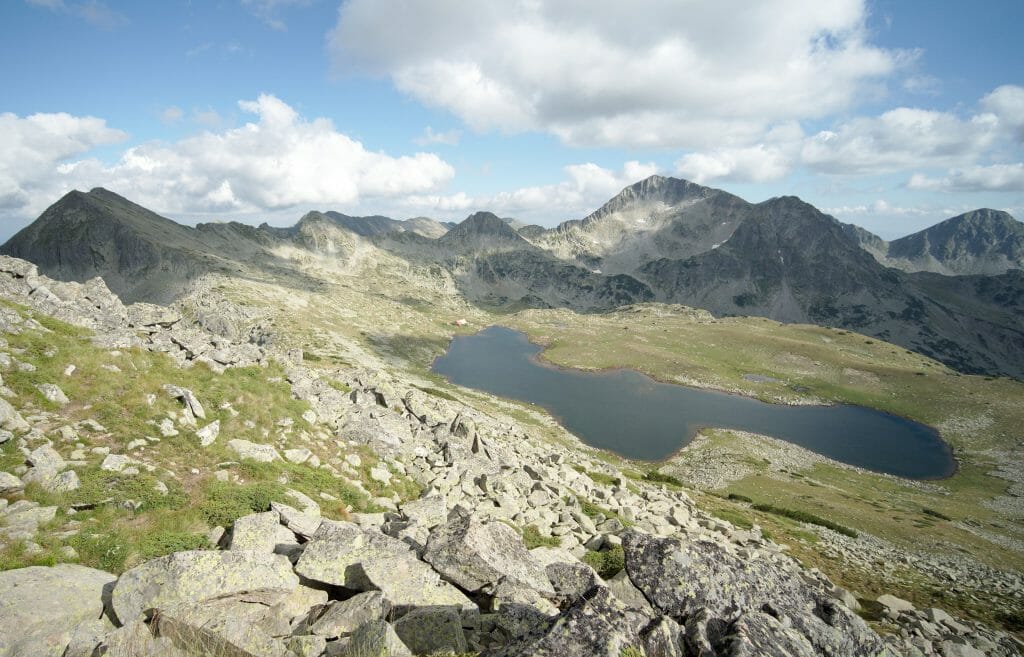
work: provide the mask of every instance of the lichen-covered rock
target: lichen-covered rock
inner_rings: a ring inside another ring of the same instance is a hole
[[[75,628],[84,621],[99,618],[103,611],[103,589],[116,579],[114,575],[87,567],[70,564],[60,564],[52,567],[32,567],[0,572],[0,657],[60,657],[68,646]]]
[[[343,522],[323,521],[313,538],[306,544],[304,552],[295,567],[295,572],[308,579],[328,584],[358,589],[365,585],[354,566],[361,563],[371,563],[379,559],[391,557],[414,557],[408,545],[378,532],[365,531],[353,523]]]
[[[439,574],[427,564],[415,558],[415,554],[410,552],[404,555],[365,561],[358,564],[355,577],[361,589],[370,588],[380,590],[388,601],[398,610],[403,611],[413,608],[428,606],[450,606],[474,611],[476,607],[458,588],[447,582],[442,580]]]
[[[272,553],[279,540],[280,518],[277,512],[272,510],[267,512],[250,514],[235,520],[231,530],[229,546],[229,550],[249,550]],[[291,536],[291,542],[294,542],[294,536]]]
[[[353,657],[371,656],[376,657],[412,657],[412,652],[404,645],[391,626],[383,620],[376,620],[364,624],[355,631],[348,642],[347,649],[343,654]]]
[[[226,444],[229,448],[238,454],[239,458],[252,460],[260,462],[271,462],[281,460],[281,456],[273,446],[254,443],[246,440],[238,439],[232,439]]]
[[[528,587],[547,597],[553,597],[555,593],[543,567],[525,547],[519,534],[509,526],[499,522],[485,523],[462,507],[455,507],[451,512],[446,523],[437,527],[431,532],[423,558],[448,580],[469,591],[478,591],[487,587],[492,589],[501,582]]]
[[[179,399],[185,407],[195,418],[202,419],[206,418],[205,410],[195,394],[189,389],[169,384],[165,384],[163,388],[172,398]]]
[[[682,629],[671,617],[663,616],[643,629],[640,633],[642,642],[644,657],[686,657],[682,642]]]
[[[603,583],[599,576],[590,566],[577,561],[572,563],[560,562],[548,564],[545,568],[548,577],[557,595],[561,600],[570,602],[580,598],[593,587]]]
[[[459,609],[455,607],[439,606],[417,607],[393,622],[395,632],[405,645],[416,655],[431,655],[441,653],[464,653],[467,647]]]
[[[349,635],[365,623],[386,618],[391,610],[391,606],[379,591],[369,591],[357,595],[346,600],[333,602],[313,611],[305,622],[304,627],[309,633],[329,639],[333,639]]]
[[[298,586],[300,580],[292,571],[290,562],[282,555],[245,551],[197,551],[176,552],[142,564],[123,573],[114,587],[112,598],[112,609],[121,623],[128,623],[147,609],[187,602],[197,602],[241,593],[260,592],[290,592]]]
[[[11,432],[22,433],[30,430],[30,425],[12,405],[4,399],[0,398],[0,428]]]
[[[515,637],[512,643],[492,654],[498,657],[526,656],[541,657],[620,657],[631,647],[638,652],[643,649],[640,631],[654,620],[627,609],[605,587],[595,587],[550,623],[525,636]]]
[[[730,627],[726,634],[715,641],[718,654],[724,657],[813,657],[829,653],[820,653],[799,633],[768,614],[757,612],[742,614]],[[840,653],[835,656],[850,654],[855,653]]]
[[[299,511],[293,507],[279,502],[271,502],[271,510],[276,512],[279,516],[281,524],[293,533],[306,539],[311,539],[319,528],[323,521],[321,517],[312,515]]]
[[[277,611],[276,605],[287,593],[264,593],[237,595],[199,602],[191,601],[159,606],[154,611],[151,626],[157,636],[170,639],[175,646],[186,651],[199,649],[203,655],[230,655],[234,657],[281,657],[286,650],[285,639],[292,633],[289,624]]]
[[[35,482],[44,485],[54,479],[66,466],[66,461],[51,445],[42,445],[29,453],[26,461],[32,467],[22,478],[26,483]]]
[[[677,539],[655,537],[630,529],[623,537],[627,573],[630,579],[660,612],[687,622],[687,638],[694,643],[693,650],[703,649],[704,644],[714,644],[723,624],[733,624],[742,614],[770,610],[772,615],[800,633],[818,654],[830,656],[877,656],[890,654],[880,637],[852,612],[836,600],[823,588],[815,589],[801,576],[795,564],[763,559],[743,559],[728,552],[723,545],[712,541],[683,542]],[[768,632],[763,622],[756,626]]]
[[[21,479],[11,473],[0,471],[0,495],[18,492],[24,489],[25,485]]]

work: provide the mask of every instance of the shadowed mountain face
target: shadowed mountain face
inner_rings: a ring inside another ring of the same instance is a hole
[[[104,190],[70,193],[0,248],[0,252],[32,260],[49,276],[80,281],[99,274],[124,299],[166,302],[181,294],[193,279],[207,272],[258,278],[285,285],[322,285],[328,272],[348,263],[369,275],[384,262],[444,268],[465,299],[487,307],[568,307],[587,312],[652,300],[686,304],[726,315],[759,315],[786,322],[805,322],[848,328],[927,354],[963,371],[1005,374],[1024,379],[1024,272],[999,266],[1000,275],[958,276],[904,272],[883,265],[898,254],[903,262],[941,262],[946,271],[1020,262],[1020,224],[1004,213],[982,210],[956,217],[915,235],[888,244],[865,230],[842,224],[793,196],[752,204],[730,194],[684,181],[656,176],[629,186],[590,216],[549,230],[530,225],[519,229],[489,212],[477,212],[455,226],[420,218],[401,222],[384,217],[351,217],[337,213],[309,213],[292,228],[251,227],[238,224],[207,224],[189,229]]]

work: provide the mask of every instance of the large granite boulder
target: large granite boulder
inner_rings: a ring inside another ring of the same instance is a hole
[[[449,514],[447,522],[431,531],[423,558],[447,579],[467,591],[492,591],[501,583],[513,586],[529,588],[546,597],[554,597],[555,593],[544,567],[526,548],[520,535],[512,528],[500,522],[484,523],[462,506],[457,506]]]
[[[99,618],[103,611],[103,591],[117,578],[109,573],[73,564],[61,564],[51,567],[31,567],[0,572],[0,657],[60,657],[67,647],[77,626],[83,622]]]
[[[891,654],[879,636],[851,611],[833,599],[823,587],[813,587],[801,574],[799,566],[783,558],[772,560],[765,558],[742,559],[715,541],[683,542],[677,539],[656,537],[630,529],[623,537],[627,573],[631,581],[660,612],[686,624],[688,646],[698,654],[721,641],[727,627],[733,626],[742,615],[765,611],[782,623],[777,626],[753,616],[748,625],[740,625],[741,636],[768,633],[779,627],[787,628],[785,636],[780,635],[779,642],[787,641],[792,627],[817,654],[829,657],[874,657]]]
[[[604,587],[594,587],[555,619],[524,636],[515,637],[510,644],[492,654],[498,657],[529,656],[536,657],[621,657],[625,654],[641,654],[643,642],[640,631],[654,620],[627,609]],[[631,653],[630,648],[637,652]]]
[[[391,605],[404,610],[413,607],[433,605],[453,605],[462,608],[476,607],[463,593],[447,582],[441,580],[440,575],[428,565],[418,560],[416,555],[406,543],[373,530],[365,530],[351,523],[324,521],[312,539],[307,544],[295,567],[296,572],[307,579],[360,591],[380,590]]]
[[[125,625],[150,608],[160,608],[183,603],[196,603],[216,598],[245,593],[268,592],[288,593],[299,585],[299,579],[293,572],[288,559],[281,555],[248,551],[196,551],[179,552],[146,562],[123,573],[114,587],[112,598],[112,609],[120,622]]]

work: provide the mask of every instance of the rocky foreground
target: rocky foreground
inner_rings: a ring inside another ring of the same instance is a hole
[[[98,279],[83,285],[51,282],[22,261],[0,257],[0,292],[7,298],[63,320],[94,329],[101,346],[166,351],[184,365],[201,362],[215,369],[281,360],[295,397],[309,403],[310,446],[322,450],[355,442],[368,445],[388,464],[371,475],[386,480],[398,472],[423,486],[419,500],[375,499],[381,513],[350,513],[347,520],[325,519],[316,500],[291,490],[263,510],[211,531],[209,549],[177,552],[136,565],[118,576],[71,563],[0,572],[0,656],[228,655],[233,657],[366,656],[429,654],[668,656],[1020,655],[1024,646],[1012,637],[933,609],[922,610],[889,595],[878,598],[883,614],[875,630],[860,617],[857,597],[800,565],[756,528],[747,532],[704,514],[682,490],[627,480],[582,450],[536,441],[515,424],[490,417],[462,403],[429,395],[387,371],[353,371],[344,393],[304,365],[295,354],[274,354],[253,344],[238,344],[190,325],[171,309],[145,305],[123,306]],[[33,418],[0,399],[0,442],[15,440],[27,460],[16,472],[0,472],[0,541],[30,539],[59,511],[19,497],[26,483],[36,482],[52,490],[76,486],[75,460],[61,437],[38,430]],[[344,478],[347,471],[291,451],[283,455],[271,438],[264,444],[230,439],[228,444],[240,460],[304,462]],[[180,401],[182,417],[202,418],[202,400],[188,389],[164,390]],[[112,468],[157,468],[142,456],[104,454]],[[4,331],[38,330],[33,324],[5,314]],[[546,545],[529,549],[519,528],[530,526]],[[196,432],[196,450],[229,436]],[[39,392],[59,399],[57,386]]]

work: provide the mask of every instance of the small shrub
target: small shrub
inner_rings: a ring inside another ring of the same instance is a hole
[[[214,526],[227,526],[240,517],[256,512],[269,511],[271,501],[283,498],[284,486],[270,482],[262,482],[240,485],[227,482],[214,481],[209,483],[206,490],[206,498],[201,505],[200,510],[207,522]]]
[[[1018,611],[1006,611],[996,613],[996,620],[1002,625],[1004,629],[1010,632],[1020,633],[1024,631],[1024,612]]]
[[[777,507],[767,504],[754,504],[753,508],[759,511],[789,518],[797,521],[820,526],[827,528],[852,538],[856,538],[860,535],[854,530],[807,512],[796,510]]]
[[[182,551],[202,549],[210,546],[204,534],[176,531],[168,531],[151,534],[142,538],[138,545],[139,556],[146,560]]]
[[[610,549],[602,551],[594,551],[590,550],[583,556],[583,562],[589,565],[603,578],[608,579],[612,577],[625,568],[624,551],[621,546],[614,546]]]
[[[621,479],[617,477],[599,472],[586,472],[587,475],[596,483],[608,486],[616,486],[621,485]]]
[[[923,508],[921,512],[925,515],[947,521],[952,521],[952,518],[936,510],[928,508]]]
[[[727,499],[735,501],[743,502],[753,504],[753,500],[749,497],[741,494],[734,493],[730,493],[727,497]]]
[[[457,398],[442,390],[430,387],[413,386],[422,391],[433,396],[450,401],[459,402]]]
[[[683,482],[674,476],[662,473],[655,470],[647,472],[644,477],[645,480],[656,483],[665,483],[670,485],[682,487],[683,486]]]
[[[561,541],[558,537],[552,536],[543,536],[535,525],[528,525],[522,531],[522,535],[524,543],[527,549],[532,549],[538,547],[560,547]]]

